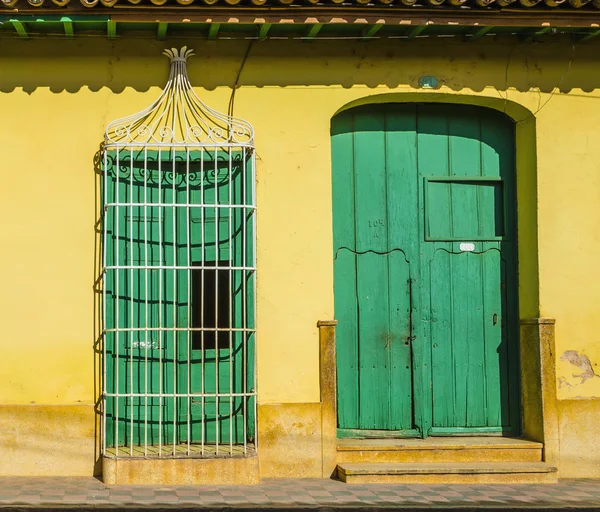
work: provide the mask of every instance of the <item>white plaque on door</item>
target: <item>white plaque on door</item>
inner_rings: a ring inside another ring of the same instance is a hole
[[[475,247],[475,244],[473,243],[460,243],[459,247],[461,251],[466,252],[470,252],[474,251]]]

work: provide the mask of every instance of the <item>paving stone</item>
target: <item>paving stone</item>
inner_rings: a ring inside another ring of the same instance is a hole
[[[257,486],[164,486],[107,486],[93,478],[57,478],[0,477],[0,502],[2,506],[47,507],[107,506],[115,508],[137,506],[151,509],[153,505],[168,507],[189,507],[232,508],[248,506],[257,508],[266,507],[340,507],[358,509],[362,507],[443,506],[464,506],[481,510],[502,506],[509,508],[514,507],[546,506],[551,508],[584,507],[600,510],[600,480],[561,480],[559,484],[539,485],[427,485],[363,484],[355,486],[328,479],[265,480]]]

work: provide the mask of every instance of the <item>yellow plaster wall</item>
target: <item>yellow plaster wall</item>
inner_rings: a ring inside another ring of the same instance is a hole
[[[600,478],[600,435],[600,401],[591,399],[559,401],[560,456],[559,477],[580,478]]]
[[[49,406],[36,405],[0,405],[0,476],[90,476],[99,472],[99,454],[94,442],[95,420],[93,407],[88,405]]]
[[[258,407],[258,440],[261,478],[322,478],[321,423],[321,403],[283,403],[281,404],[265,404]]]
[[[235,100],[235,114],[251,121],[256,129],[258,214],[258,371],[260,404],[319,402],[317,320],[333,318],[330,156],[329,123],[335,113],[354,101],[443,100],[483,104],[509,113],[518,120],[519,206],[521,317],[556,317],[559,394],[560,399],[600,397],[600,378],[595,375],[600,356],[595,324],[600,294],[600,218],[598,214],[600,147],[597,143],[600,112],[598,45],[522,44],[485,38],[480,45],[451,40],[407,44],[396,41],[360,43],[269,41],[254,43],[244,68]],[[95,276],[95,200],[93,159],[108,121],[146,107],[157,95],[167,76],[167,60],[159,54],[166,45],[191,44],[198,54],[190,62],[191,80],[212,107],[225,111],[248,41],[132,41],[72,40],[2,41],[0,48],[0,144],[2,183],[0,190],[0,284],[0,308],[3,326],[0,342],[0,404],[92,404],[96,397],[93,346],[96,335],[92,286]],[[438,91],[422,91],[416,86],[421,75],[435,75],[441,85]]]

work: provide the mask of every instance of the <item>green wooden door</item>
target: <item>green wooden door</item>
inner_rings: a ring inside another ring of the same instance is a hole
[[[513,124],[500,113],[473,107],[441,105],[395,104],[359,107],[335,116],[332,125],[335,313],[338,320],[338,423],[340,435],[386,435],[399,436],[498,433],[518,432],[517,348],[518,344]]]

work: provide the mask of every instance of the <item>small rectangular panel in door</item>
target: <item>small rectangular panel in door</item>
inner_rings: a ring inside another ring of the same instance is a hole
[[[498,179],[455,179],[447,178],[425,178],[425,237],[426,241],[483,240],[499,240],[505,235],[503,182]]]

